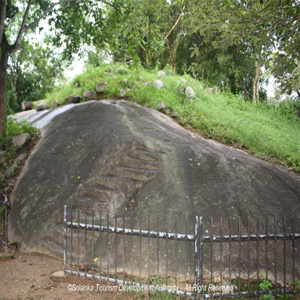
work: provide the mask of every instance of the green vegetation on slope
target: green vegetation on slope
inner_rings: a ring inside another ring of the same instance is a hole
[[[21,161],[15,161],[16,157],[22,153],[28,153],[33,146],[35,142],[38,138],[38,130],[32,126],[26,121],[17,122],[16,119],[8,118],[7,129],[5,133],[0,140],[0,189],[4,188],[7,184],[7,182],[10,178],[15,176],[17,171],[20,166]],[[25,145],[18,148],[14,146],[12,141],[14,137],[25,133],[29,133],[30,137],[29,141]],[[9,177],[4,175],[10,168]]]
[[[96,83],[100,81],[108,82],[108,85],[101,98],[112,99],[118,98],[134,101],[145,106],[155,108],[161,102],[165,103],[171,114],[177,112],[179,122],[192,128],[201,135],[245,150],[255,155],[272,162],[277,162],[289,166],[295,171],[300,172],[300,123],[298,117],[291,113],[285,113],[281,110],[262,104],[258,106],[244,100],[241,96],[234,95],[229,92],[218,92],[214,95],[207,92],[204,84],[186,75],[182,76],[187,80],[187,84],[183,83],[180,77],[170,68],[165,68],[166,76],[160,78],[166,86],[160,90],[155,89],[151,83],[158,79],[157,70],[148,71],[141,67],[132,71],[123,65],[115,64],[113,65],[104,65],[94,68],[89,66],[83,74],[76,77],[70,84],[63,86],[47,96],[52,105],[57,98],[63,104],[66,97],[73,94],[83,95],[84,90],[95,90]],[[188,99],[184,93],[184,86],[189,86],[193,88],[196,95],[194,99]],[[128,89],[124,98],[120,94],[120,89]],[[146,82],[152,82],[146,86]]]

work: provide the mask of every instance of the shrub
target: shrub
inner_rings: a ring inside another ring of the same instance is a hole
[[[7,128],[5,133],[1,139],[0,142],[0,149],[7,149],[9,146],[11,139],[15,136],[25,133],[27,133],[32,137],[37,135],[37,129],[32,126],[26,121],[17,122],[15,119],[9,118],[8,119],[7,124]]]

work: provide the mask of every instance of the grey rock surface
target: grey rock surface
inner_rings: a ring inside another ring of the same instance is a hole
[[[228,233],[228,221],[230,216],[241,216],[242,229],[247,228],[247,215],[256,218],[262,215],[276,216],[280,218],[285,214],[288,218],[300,210],[300,181],[299,176],[238,150],[198,136],[184,129],[169,117],[153,109],[145,108],[131,102],[107,101],[89,102],[58,109],[44,116],[43,137],[29,158],[13,192],[12,208],[9,219],[9,242],[20,242],[23,251],[39,252],[61,257],[63,252],[63,205],[73,206],[75,211],[80,208],[82,219],[86,211],[88,223],[92,222],[92,215],[99,222],[101,211],[103,220],[107,210],[113,225],[114,216],[120,217],[118,225],[124,216],[126,228],[130,228],[132,214],[134,217],[133,228],[139,228],[138,214],[142,214],[142,229],[148,230],[148,217],[151,211],[150,225],[153,230],[169,230],[174,232],[174,220],[177,219],[177,232],[184,233],[186,215],[188,222],[188,233],[193,234],[194,216],[203,216],[206,225],[212,216],[216,222],[224,216],[224,234]],[[155,258],[156,248],[143,246],[142,258],[151,253],[151,264],[155,269]],[[193,243],[188,245],[188,254],[189,266],[193,267]],[[169,262],[172,267],[176,258],[178,269],[182,266],[181,257],[170,256]],[[89,239],[88,245],[89,259],[92,254],[92,245]],[[247,252],[242,250],[243,261],[247,259]],[[130,262],[130,250],[126,255],[126,262]],[[122,254],[122,246],[117,245],[117,252]],[[229,250],[224,247],[224,262]],[[255,255],[254,245],[251,249],[251,255]],[[220,233],[217,224],[215,234]],[[161,259],[161,271],[165,264]],[[219,260],[216,254],[215,267]],[[98,236],[95,245],[99,245]],[[112,243],[115,235],[111,234]],[[298,262],[296,270],[300,269]],[[100,249],[94,248],[95,253]],[[261,254],[265,250],[261,247]],[[265,230],[262,224],[261,231]]]

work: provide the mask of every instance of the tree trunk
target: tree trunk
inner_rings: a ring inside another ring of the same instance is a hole
[[[253,102],[258,105],[259,103],[259,81],[261,66],[261,59],[260,56],[257,60],[255,76],[254,80],[253,89]]]
[[[7,120],[7,115],[6,100],[5,96],[6,76],[7,66],[9,54],[9,51],[7,47],[3,46],[1,50],[0,71],[0,140],[6,130]]]

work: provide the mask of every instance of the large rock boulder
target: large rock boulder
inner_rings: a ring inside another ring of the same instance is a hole
[[[242,228],[246,228],[247,216],[257,217],[262,214],[281,217],[285,214],[290,216],[300,210],[299,188],[300,184],[299,177],[262,160],[235,149],[198,136],[184,129],[169,117],[155,110],[124,101],[88,102],[74,106],[66,111],[62,110],[43,130],[43,137],[28,160],[24,170],[13,192],[12,208],[9,220],[9,234],[10,242],[20,242],[24,251],[40,252],[62,257],[63,249],[63,205],[73,205],[75,216],[79,206],[82,220],[86,214],[88,222],[92,222],[92,215],[99,225],[100,211],[104,217],[108,210],[112,221],[114,216],[125,218],[126,226],[130,226],[130,216],[142,214],[142,229],[148,230],[148,216],[151,210],[151,229],[165,231],[166,227],[174,233],[174,222],[177,217],[177,232],[185,233],[185,215],[188,222],[188,233],[193,234],[193,226],[196,215],[204,217],[205,224],[209,223],[211,216],[217,221],[221,215],[228,221],[229,216],[242,216]],[[171,265],[178,259],[178,272],[183,269],[180,260],[183,256],[172,256],[168,257]],[[152,244],[151,249],[143,246],[142,257],[148,257],[149,250],[155,256],[156,250]],[[188,259],[193,267],[193,243],[188,246]],[[92,243],[99,245],[89,240],[87,247],[91,256]],[[133,228],[139,228],[139,220],[134,220]],[[243,266],[248,259],[243,250]],[[224,262],[229,257],[224,247]],[[218,254],[214,262],[217,270]],[[224,220],[224,235],[227,228]],[[219,234],[217,226],[214,233]],[[161,261],[162,270],[165,264]]]

